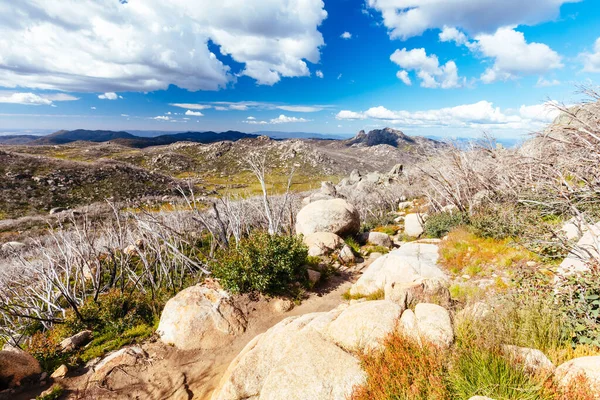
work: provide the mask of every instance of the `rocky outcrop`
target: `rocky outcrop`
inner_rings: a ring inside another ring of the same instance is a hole
[[[420,279],[413,282],[390,282],[386,283],[384,291],[384,298],[397,304],[404,308],[408,308],[419,303],[430,303],[434,302],[442,306],[447,307],[451,306],[451,296],[445,280],[437,279]]]
[[[580,377],[585,379],[591,390],[597,393],[600,393],[600,356],[587,356],[573,359],[560,365],[556,368],[554,380],[561,387],[566,388]]]
[[[320,200],[309,204],[301,209],[297,216],[296,233],[307,236],[316,232],[330,232],[341,236],[350,235],[357,233],[360,227],[360,217],[358,211],[350,204],[342,199],[333,199],[331,200]]]
[[[14,387],[20,385],[23,380],[37,376],[41,373],[41,369],[37,360],[32,356],[24,351],[14,347],[5,345],[2,351],[0,351],[0,390]]]
[[[245,316],[235,304],[233,300],[225,291],[212,289],[201,285],[196,285],[183,290],[167,302],[163,311],[157,331],[162,342],[176,347],[182,350],[209,349],[221,347],[237,335],[243,333],[247,324]]]
[[[446,276],[442,270],[437,266],[438,254],[438,246],[435,244],[415,242],[411,242],[377,259],[366,269],[364,273],[352,287],[349,292],[354,295],[368,295],[380,290],[384,290],[387,284],[407,284],[421,281],[424,279],[432,279],[445,280]]]
[[[141,347],[135,346],[124,348],[109,354],[97,364],[93,368],[90,372],[90,381],[102,383],[113,370],[120,367],[136,365],[149,357],[147,354]]]
[[[425,340],[438,346],[446,348],[450,346],[454,340],[454,332],[450,314],[446,309],[436,304],[420,303],[415,308],[415,312],[409,309],[403,312],[400,322],[403,328],[408,335],[420,340]]]
[[[212,398],[214,400],[269,399],[347,399],[352,392],[353,387],[364,383],[366,376],[360,367],[360,363],[353,353],[347,351],[368,348],[376,348],[385,336],[394,330],[402,308],[393,303],[383,300],[341,306],[329,312],[314,313],[285,319],[267,331],[252,340],[229,366]]]

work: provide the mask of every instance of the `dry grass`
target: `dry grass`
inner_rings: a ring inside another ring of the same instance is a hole
[[[463,228],[457,228],[449,234],[447,239],[440,244],[441,263],[450,271],[456,274],[467,274],[473,276],[488,276],[499,269],[507,271],[516,266],[530,260],[538,261],[538,256],[520,247],[510,239],[498,240],[490,238],[481,238]]]

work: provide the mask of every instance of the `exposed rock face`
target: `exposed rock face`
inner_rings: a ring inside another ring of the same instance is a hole
[[[409,236],[418,237],[422,235],[424,231],[424,220],[423,215],[413,213],[405,215],[405,224],[404,233]]]
[[[309,256],[325,256],[330,254],[344,245],[343,239],[334,233],[328,232],[316,232],[303,237],[304,244],[309,248],[308,252]]]
[[[342,312],[329,326],[327,334],[333,341],[341,347],[348,350],[353,351],[372,348],[378,346],[383,339],[388,333],[393,331],[397,321],[402,314],[403,308],[394,303],[384,300],[369,301],[353,305]]]
[[[96,365],[91,372],[91,381],[101,382],[116,368],[124,366],[132,366],[147,358],[147,355],[141,347],[133,346],[118,350],[109,354]]]
[[[434,279],[445,280],[446,277],[443,271],[437,266],[438,254],[438,246],[434,244],[414,242],[411,242],[377,259],[368,267],[364,273],[352,287],[349,292],[354,295],[359,294],[368,295],[385,288],[387,284],[405,284],[417,282],[423,279]]]
[[[543,373],[552,373],[556,368],[555,366],[542,351],[537,349],[514,346],[515,345],[503,345],[502,350],[505,354],[515,361],[521,363],[527,372],[532,374]]]
[[[348,245],[344,245],[340,251],[339,254],[339,259],[346,264],[355,262],[356,258],[352,250]]]
[[[449,347],[454,340],[454,332],[449,312],[444,308],[436,304],[420,303],[415,308],[415,318],[418,331],[422,338],[441,347]]]
[[[1,352],[0,350],[0,390],[20,385],[22,380],[33,377],[41,373],[41,369],[39,363],[34,357],[22,350],[9,346],[5,346]]]
[[[354,386],[364,383],[366,377],[357,358],[343,349],[375,348],[381,339],[394,330],[402,309],[396,304],[386,301],[371,301],[348,306],[343,305],[329,312],[314,313],[285,319],[264,333],[256,337],[249,343],[229,366],[212,398],[214,400],[269,399],[347,399],[351,393]]]
[[[581,376],[586,378],[587,382],[590,386],[590,389],[600,394],[600,360],[600,356],[589,356],[574,359],[562,364],[556,368],[555,375],[555,381],[562,387],[568,387],[577,377]],[[595,398],[600,398],[599,394]]]
[[[449,307],[451,303],[451,296],[447,286],[447,281],[436,279],[421,279],[417,281],[408,283],[402,282],[390,282],[385,285],[385,299],[393,302],[404,308],[408,308],[412,305],[420,303],[429,303],[433,302],[445,307]]]
[[[316,232],[330,232],[342,236],[349,235],[357,233],[360,227],[360,217],[358,211],[350,204],[342,199],[333,199],[331,200],[320,200],[309,204],[300,210],[297,216],[296,233],[307,236]]]
[[[61,379],[65,377],[67,375],[68,371],[68,367],[64,364],[63,364],[57,368],[51,375],[51,378],[56,379]]]
[[[209,349],[223,346],[228,341],[245,330],[247,323],[246,318],[227,293],[199,285],[195,285],[182,291],[167,302],[163,311],[157,331],[162,341],[166,344],[171,344],[182,350],[203,349]]]

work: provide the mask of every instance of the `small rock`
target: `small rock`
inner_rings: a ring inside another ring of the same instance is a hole
[[[294,304],[291,300],[283,298],[278,298],[273,301],[273,310],[278,313],[284,313],[289,311],[294,308]]]
[[[8,242],[3,244],[0,248],[4,251],[18,251],[23,250],[26,246],[25,244],[20,242],[12,241],[13,242]]]
[[[339,259],[346,264],[347,264],[355,262],[355,256],[352,250],[348,245],[344,245],[340,251],[339,254]]]
[[[454,333],[449,312],[444,308],[438,305],[434,304],[421,303],[416,306],[415,311],[415,315],[419,332],[423,338],[441,347],[449,347],[454,340]]]
[[[92,372],[91,381],[103,381],[107,375],[109,375],[115,368],[123,366],[132,366],[136,364],[141,360],[146,359],[148,355],[140,346],[132,346],[110,353],[95,366]]]
[[[321,273],[312,269],[308,269],[307,271],[308,273],[308,277],[311,284],[314,285],[321,279]]]
[[[538,264],[534,261],[528,261],[527,263],[526,261],[526,266],[532,268],[530,267],[534,267]]]
[[[65,377],[67,375],[68,371],[68,367],[64,364],[63,364],[57,368],[51,375],[51,378],[56,379],[61,379]]]
[[[379,246],[390,248],[392,247],[392,242],[391,238],[387,234],[380,232],[371,232],[363,234],[363,241]]]
[[[535,349],[515,346],[513,345],[502,345],[502,351],[513,360],[522,364],[525,369],[528,373],[534,374],[546,372],[553,372],[556,368],[554,365],[542,351]]]
[[[83,331],[78,333],[60,342],[59,346],[62,352],[66,352],[74,350],[84,345],[90,341],[92,336],[92,331],[88,330]]]
[[[52,215],[66,211],[68,210],[66,208],[58,207],[54,207],[56,208],[52,208],[49,212],[50,215]]]
[[[411,214],[407,214],[405,218],[405,224],[404,231],[406,235],[413,237],[418,237],[422,235],[424,231],[424,225],[423,227],[425,216],[420,214],[413,213]]]
[[[326,232],[316,232],[303,237],[304,244],[308,247],[308,256],[325,256],[329,255],[337,249],[341,248],[344,244],[343,239],[334,233]]]
[[[464,274],[466,275],[462,275],[461,277],[466,280],[468,280],[472,277],[470,275]]]

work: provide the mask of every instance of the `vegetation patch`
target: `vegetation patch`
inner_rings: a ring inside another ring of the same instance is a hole
[[[367,301],[382,300],[385,298],[385,293],[384,289],[380,289],[368,295],[359,293],[357,294],[352,294],[350,293],[350,289],[347,290],[347,291],[342,294],[343,299],[346,300],[353,300],[366,299]]]

